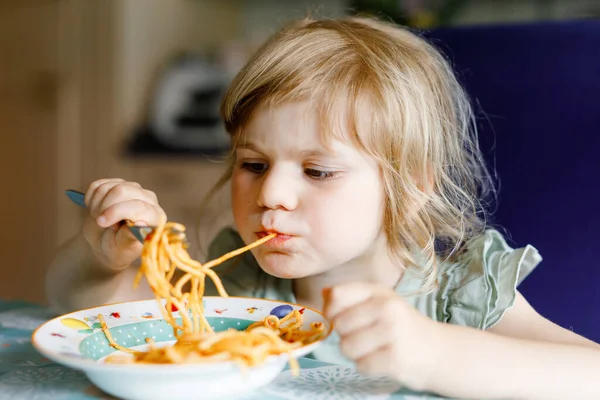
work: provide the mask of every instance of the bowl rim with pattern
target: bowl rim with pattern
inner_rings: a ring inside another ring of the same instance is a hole
[[[42,355],[59,364],[84,372],[93,383],[108,393],[127,399],[158,398],[164,394],[174,395],[173,390],[181,390],[177,398],[185,398],[186,393],[194,393],[194,398],[211,398],[230,395],[267,384],[284,369],[289,360],[289,354],[268,356],[264,364],[243,368],[231,361],[194,364],[119,364],[102,362],[104,357],[116,351],[108,343],[97,318],[97,314],[102,314],[115,340],[126,347],[139,348],[147,347],[145,340],[150,330],[155,329],[153,336],[157,343],[174,342],[171,326],[165,321],[159,307],[165,307],[166,302],[153,299],[113,303],[79,310],[58,316],[40,325],[31,335],[32,346]],[[288,310],[299,310],[302,314],[305,328],[312,322],[323,322],[325,326],[324,334],[320,339],[291,351],[294,358],[306,356],[317,348],[332,332],[333,324],[318,310],[289,302],[249,297],[239,297],[203,296],[206,317],[216,331],[233,327],[243,329],[250,323],[262,320],[277,309]],[[172,382],[169,389],[158,381]],[[131,392],[133,386],[146,386],[136,391]],[[198,394],[197,389],[202,389],[203,396]],[[158,376],[171,379],[157,379]],[[173,316],[179,316],[178,310]],[[223,385],[216,386],[217,381]]]

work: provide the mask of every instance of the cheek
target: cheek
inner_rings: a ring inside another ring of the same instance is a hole
[[[252,185],[249,179],[242,173],[238,172],[234,172],[231,181],[231,196],[232,210],[237,223],[239,218],[244,218],[247,214],[252,203]]]
[[[335,196],[329,196],[325,199],[321,199],[319,210],[313,217],[313,225],[321,228],[320,236],[326,238],[329,243],[336,242],[338,246],[360,246],[358,242],[362,242],[366,245],[375,239],[381,231],[383,216],[382,206],[383,202],[383,194],[381,185],[366,179],[336,191]]]

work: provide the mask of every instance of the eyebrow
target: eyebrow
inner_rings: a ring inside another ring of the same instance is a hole
[[[302,150],[300,154],[304,157],[309,157],[313,156],[322,157],[332,157],[337,155],[337,153],[332,151],[328,152],[322,149],[315,148],[309,149]],[[240,143],[235,146],[235,150],[249,150],[261,153],[263,153],[257,146],[250,142],[243,142],[245,143]]]
[[[333,157],[337,155],[336,153],[332,152],[328,152],[321,149],[306,149],[308,150],[303,150],[301,153],[303,157],[310,157],[314,156],[319,157]]]
[[[240,143],[236,144],[235,148],[236,150],[240,149],[251,150],[259,152],[259,151],[255,145],[251,143],[247,142],[243,142],[245,143]]]

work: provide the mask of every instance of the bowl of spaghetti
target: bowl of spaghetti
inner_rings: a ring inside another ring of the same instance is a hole
[[[161,305],[154,299],[108,305],[70,313],[46,322],[33,334],[32,343],[41,354],[58,363],[84,372],[93,384],[109,394],[126,399],[155,399],[178,398],[206,399],[233,396],[268,384],[289,364],[294,369],[295,360],[312,352],[330,331],[330,325],[319,312],[295,305],[262,299],[240,298],[204,297],[205,317],[217,335],[206,334],[210,338],[222,334],[233,333],[228,337],[223,337],[221,346],[207,347],[204,353],[181,349],[181,355],[175,350],[171,355],[165,350],[174,348],[179,344],[192,346],[193,340],[186,343],[185,335],[175,340],[172,327],[161,315],[160,307],[166,307],[166,301]],[[296,330],[310,332],[314,325],[322,324],[323,330],[313,330],[316,336],[323,332],[318,338],[305,340],[307,344],[296,345],[291,348],[280,348],[271,345],[272,340],[259,337],[253,340],[235,337],[235,333],[243,333],[254,324],[263,324],[286,312],[293,317],[283,322],[283,326],[293,325],[296,321],[294,314],[301,315],[302,325]],[[111,341],[123,348],[141,352],[137,354],[116,349]],[[180,312],[173,312],[176,321],[181,322]],[[140,355],[153,356],[155,360],[145,360]],[[103,330],[103,325],[108,328],[109,336]]]
[[[209,399],[235,396],[268,384],[289,364],[293,374],[299,370],[297,359],[310,353],[331,333],[332,326],[319,311],[298,305],[270,300],[229,296],[213,268],[225,261],[269,240],[270,236],[204,264],[191,259],[186,251],[185,227],[179,224],[166,222],[145,239],[137,282],[145,276],[157,298],[104,305],[59,316],[41,325],[32,335],[32,343],[41,354],[58,363],[84,372],[93,384],[107,393],[125,399]],[[220,296],[204,296],[205,279],[207,275],[215,284]]]

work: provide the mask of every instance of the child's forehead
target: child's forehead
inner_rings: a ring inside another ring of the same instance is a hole
[[[240,131],[239,141],[260,140],[266,140],[289,135],[296,136],[300,139],[304,138],[309,140],[314,144],[329,150],[333,150],[335,142],[341,142],[347,144],[353,144],[352,133],[353,118],[346,102],[342,101],[325,103],[322,99],[303,99],[296,101],[290,101],[278,103],[270,103],[266,102],[260,106],[252,113],[247,123]]]

